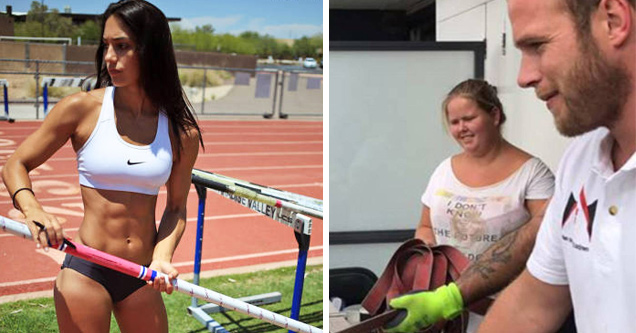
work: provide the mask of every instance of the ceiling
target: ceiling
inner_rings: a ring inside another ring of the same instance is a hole
[[[329,0],[329,8],[332,9],[380,10],[403,10],[409,12],[414,12],[431,5],[435,5],[435,0]]]

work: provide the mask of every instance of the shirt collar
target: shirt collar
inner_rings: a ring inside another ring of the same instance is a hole
[[[592,167],[594,171],[605,178],[608,178],[616,174],[624,172],[628,172],[636,169],[636,153],[634,153],[622,167],[618,171],[614,172],[613,163],[611,159],[612,148],[615,142],[608,129],[604,129],[603,134],[599,134],[600,138],[600,143],[596,149],[595,156]],[[589,148],[594,149],[594,146]]]

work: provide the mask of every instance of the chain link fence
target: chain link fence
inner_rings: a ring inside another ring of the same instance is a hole
[[[251,69],[202,66],[183,66],[179,65],[179,75],[183,88],[197,115],[260,116],[267,118],[279,118],[311,116],[321,117],[323,112],[323,86],[321,70],[306,70],[301,68],[286,66]],[[5,59],[0,59],[0,85],[5,84],[6,95],[0,93],[7,117],[18,119],[41,119],[61,99],[78,91],[90,89],[91,80],[84,80],[94,75],[94,62]]]

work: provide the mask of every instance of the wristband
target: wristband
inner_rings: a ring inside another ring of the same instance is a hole
[[[24,187],[20,188],[13,193],[11,197],[13,205],[17,210],[19,210],[21,209],[17,207],[15,199],[16,195],[21,191],[26,190],[30,192],[35,196],[35,195],[32,189],[27,187]]]

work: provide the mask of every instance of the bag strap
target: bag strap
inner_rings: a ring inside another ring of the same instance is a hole
[[[369,333],[379,329],[385,326],[389,322],[395,318],[400,312],[399,310],[390,310],[372,317],[357,324],[344,329],[337,332],[338,333]]]
[[[452,281],[456,281],[464,270],[470,265],[470,261],[464,256],[462,252],[451,246],[442,245],[435,247],[435,249],[443,252],[445,256],[450,262],[449,273],[452,277]],[[493,298],[485,297],[466,306],[470,311],[484,316],[493,302]]]
[[[392,297],[402,294],[409,290],[401,291],[405,288],[400,278],[399,268],[405,266],[407,259],[405,254],[412,253],[412,249],[424,246],[427,248],[423,241],[419,239],[411,239],[402,244],[396,251],[391,258],[385,269],[365,298],[362,302],[362,306],[372,315],[375,315],[381,311],[388,295]],[[428,265],[432,265],[433,257],[424,254],[424,258],[420,264],[420,269],[426,271]],[[430,252],[430,247],[428,250],[424,249],[420,249],[417,253]],[[422,276],[418,276],[421,280],[426,280],[426,273]]]
[[[387,307],[390,300],[395,297],[414,290],[431,290],[458,279],[462,271],[470,265],[470,261],[458,250],[451,246],[444,245],[429,247],[421,239],[411,239],[402,244],[393,255],[382,274],[363,301],[362,305],[373,317],[339,332],[340,333],[368,333],[380,328],[404,311],[389,309],[385,312],[380,314],[383,309]],[[442,330],[446,332],[464,332],[468,318],[467,310],[461,316],[444,324],[436,325],[424,331],[429,332],[438,332]],[[487,306],[483,300],[474,303],[469,309],[480,314],[484,313]]]

